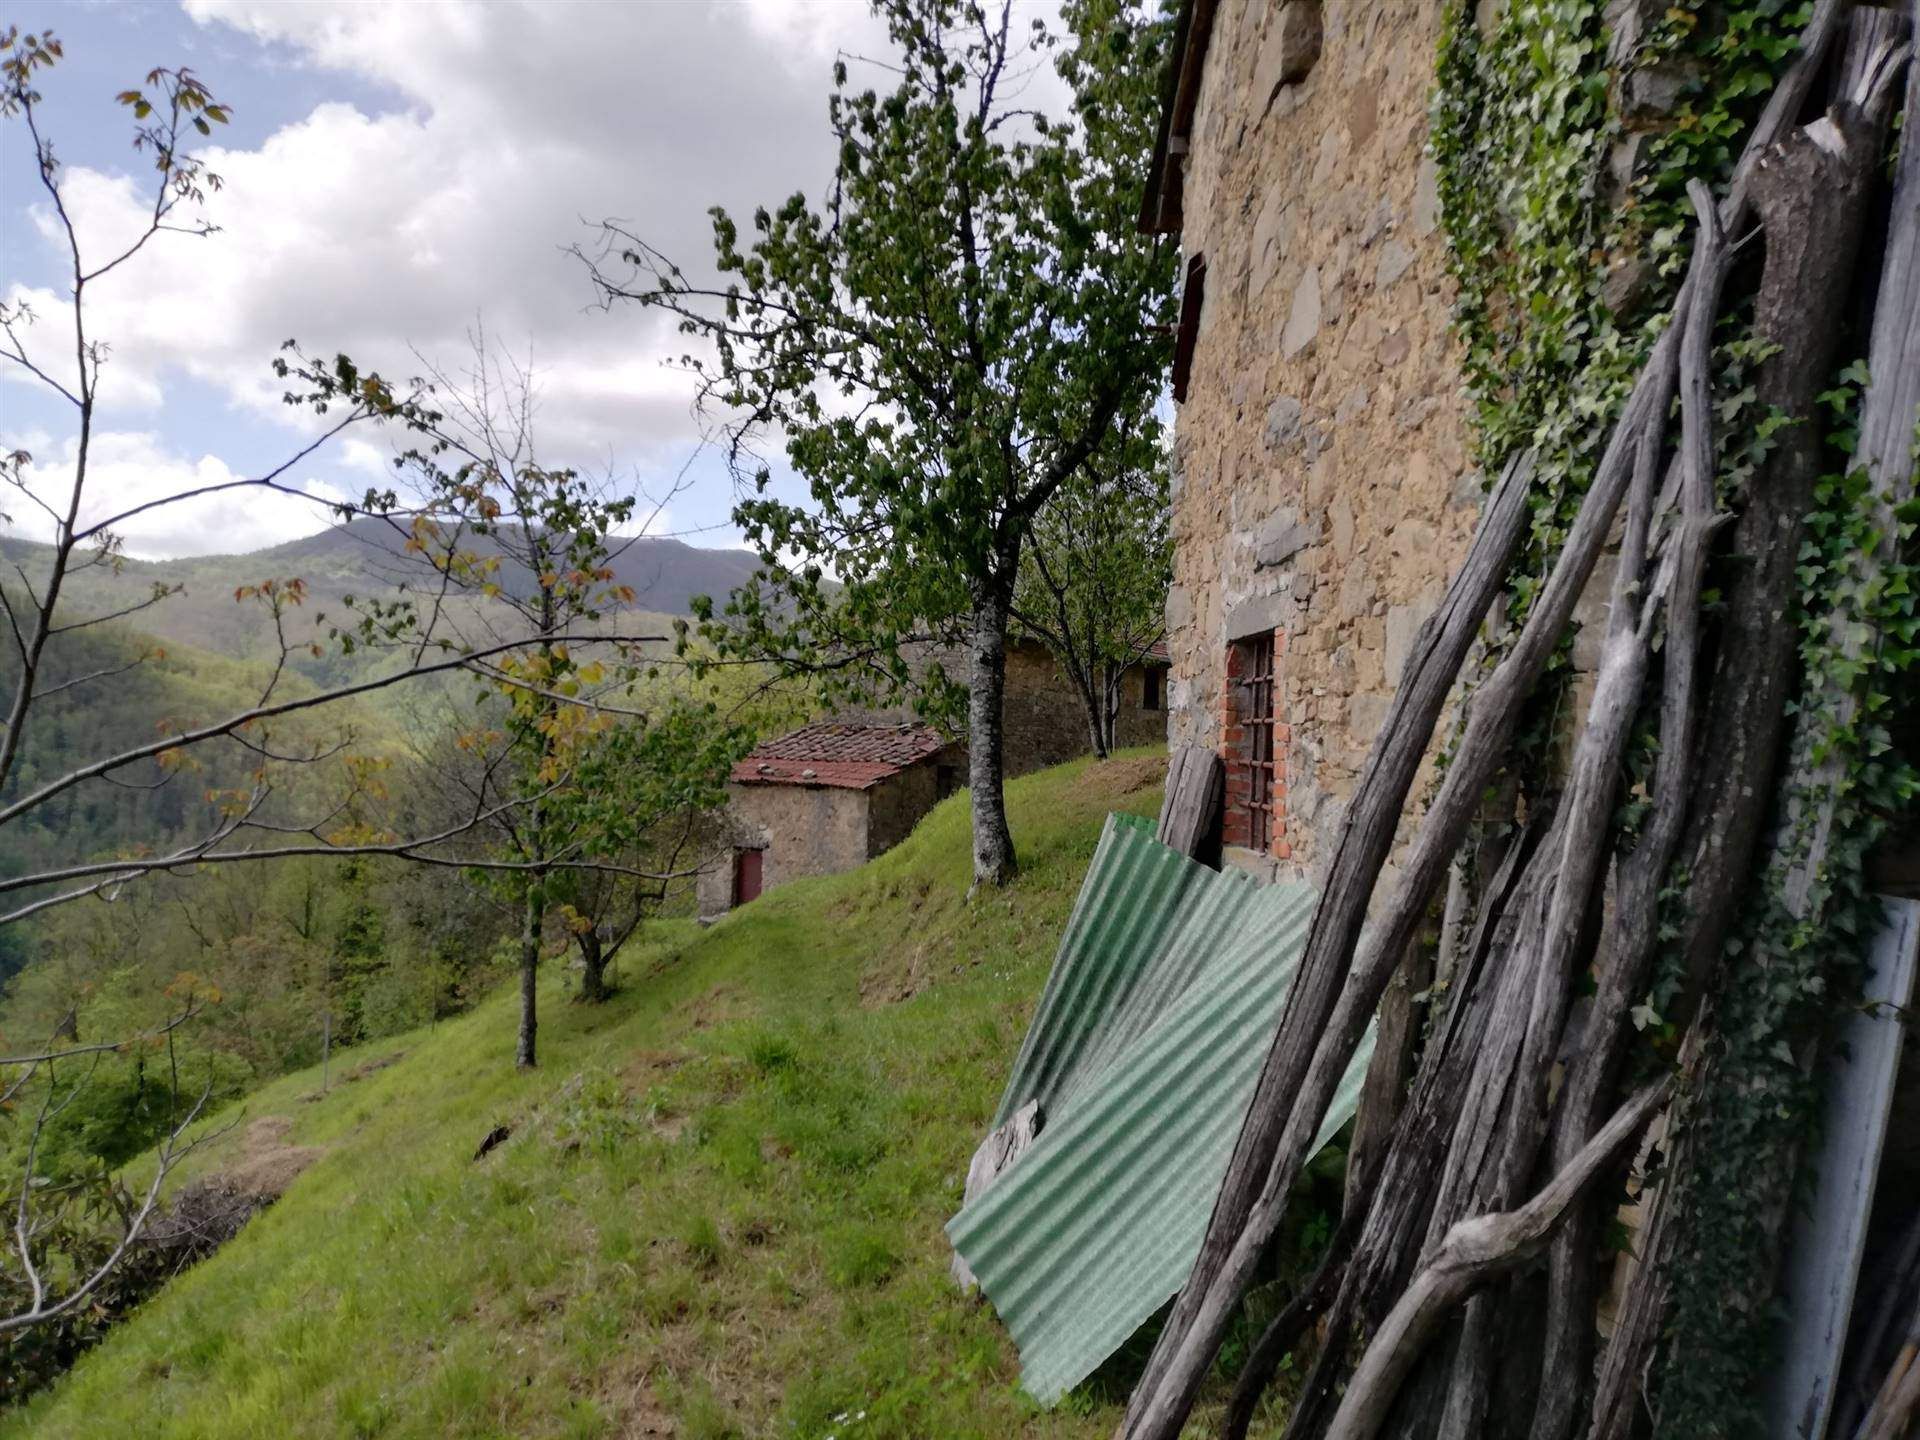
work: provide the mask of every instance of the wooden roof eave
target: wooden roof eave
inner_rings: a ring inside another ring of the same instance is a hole
[[[1139,218],[1140,229],[1148,233],[1179,233],[1183,219],[1182,197],[1184,169],[1203,68],[1218,0],[1183,0],[1176,24],[1173,46],[1163,90],[1160,122]]]

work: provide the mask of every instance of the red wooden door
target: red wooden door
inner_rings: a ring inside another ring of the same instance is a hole
[[[763,876],[763,850],[743,848],[735,851],[734,870],[734,905],[745,904],[761,895]]]

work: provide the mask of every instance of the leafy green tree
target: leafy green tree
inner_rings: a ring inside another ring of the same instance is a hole
[[[696,361],[706,402],[727,412],[731,453],[747,490],[734,515],[763,560],[760,579],[731,600],[707,633],[731,649],[822,672],[831,689],[866,681],[905,687],[914,677],[901,641],[958,630],[965,638],[975,883],[1003,884],[1016,870],[1003,796],[1002,719],[1006,641],[1023,550],[1039,513],[1120,425],[1141,423],[1159,392],[1175,257],[1136,227],[1142,157],[1150,152],[1168,24],[1117,0],[1074,0],[1064,8],[1065,43],[1038,23],[1016,37],[1010,3],[990,9],[975,0],[878,0],[892,43],[889,91],[856,88],[842,60],[828,110],[840,154],[830,193],[817,205],[798,195],[753,217],[750,241],[725,211],[713,211],[718,281],[697,284],[637,235],[612,227],[610,249],[622,263],[594,265],[603,296],[667,310],[713,351]],[[1074,96],[1072,120],[1062,124],[1023,106],[1031,69],[1051,55]],[[756,440],[773,433],[810,492],[801,505],[778,499]],[[948,678],[933,667],[929,694]]]
[[[621,860],[625,870],[571,870],[562,875],[554,891],[563,925],[578,952],[582,968],[580,1000],[596,1004],[608,997],[607,966],[644,920],[676,891],[685,892],[693,877],[687,864],[706,835],[708,817],[725,802],[725,781],[733,762],[746,750],[750,732],[736,720],[727,719],[713,702],[698,703],[674,696],[641,723],[630,720],[617,725],[596,740],[576,768],[575,801],[576,821],[593,826],[596,854]]]
[[[1044,643],[1075,687],[1087,712],[1091,749],[1102,758],[1112,751],[1125,674],[1143,661],[1165,635],[1165,608],[1172,562],[1167,465],[1154,428],[1144,435],[1119,433],[1058,490],[1035,519],[1020,570],[1012,610],[1017,630]]]

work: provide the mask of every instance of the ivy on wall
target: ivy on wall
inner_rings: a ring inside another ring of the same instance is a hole
[[[1538,453],[1530,533],[1508,583],[1508,616],[1523,617],[1547,575],[1640,365],[1665,324],[1684,269],[1692,220],[1684,188],[1696,176],[1723,193],[1749,127],[1791,56],[1811,5],[1773,0],[1679,0],[1669,5],[1609,6],[1598,0],[1507,0],[1484,34],[1469,3],[1452,4],[1442,30],[1431,131],[1480,463],[1489,475],[1522,446]],[[1894,813],[1920,795],[1920,778],[1891,748],[1886,719],[1920,657],[1914,567],[1895,562],[1874,585],[1861,584],[1860,557],[1881,539],[1862,473],[1848,463],[1863,372],[1856,364],[1826,397],[1834,470],[1821,484],[1800,571],[1804,674],[1793,744],[1840,762],[1819,772],[1836,786],[1838,837],[1809,904],[1790,905],[1785,892],[1789,857],[1762,878],[1714,999],[1714,1080],[1682,1122],[1700,1129],[1702,1158],[1684,1197],[1685,1243],[1674,1275],[1668,1334],[1687,1334],[1686,1364],[1664,1363],[1658,1389],[1661,1435],[1742,1435],[1757,1428],[1774,1315],[1725,1313],[1723,1298],[1755,1264],[1756,1241],[1786,1202],[1779,1176],[1790,1173],[1817,1111],[1817,1086],[1805,1058],[1853,983],[1873,914],[1862,884],[1866,856]],[[1784,420],[1759,408],[1747,378],[1764,356],[1737,301],[1719,323],[1715,355],[1717,488],[1722,505],[1734,506]],[[1564,653],[1535,698],[1539,717],[1516,761],[1528,790],[1549,790],[1571,669]],[[1661,1017],[1672,995],[1669,975],[1634,1014],[1645,1030],[1644,1064],[1669,1062],[1678,1038]],[[1629,837],[1638,819],[1631,781],[1654,761],[1650,727],[1631,748],[1620,835]],[[1608,9],[1642,13],[1645,30],[1619,54],[1606,28]],[[1781,796],[1782,825],[1823,797]],[[1817,698],[1842,694],[1856,702],[1843,717]],[[1874,642],[1859,648],[1835,642],[1850,628]],[[1920,516],[1911,505],[1896,521],[1909,537]]]
[[[1780,1212],[1792,1199],[1779,1180],[1800,1170],[1803,1183],[1815,1178],[1798,1162],[1820,1111],[1819,1070],[1808,1063],[1826,1028],[1858,992],[1865,940],[1881,924],[1879,902],[1865,890],[1866,860],[1894,816],[1920,795],[1920,771],[1894,748],[1886,721],[1920,657],[1919,573],[1909,544],[1869,582],[1861,559],[1881,545],[1881,526],[1864,471],[1848,464],[1865,367],[1855,363],[1825,397],[1837,467],[1820,482],[1801,562],[1804,685],[1793,737],[1796,755],[1822,765],[1795,765],[1795,774],[1814,774],[1806,789],[1779,797],[1787,841],[1756,885],[1758,903],[1732,944],[1714,1004],[1713,1084],[1703,1087],[1686,1122],[1702,1134],[1685,1201],[1685,1245],[1678,1256],[1666,1329],[1689,1343],[1670,1352],[1660,1380],[1660,1435],[1679,1436],[1763,1434],[1766,1371],[1777,1348],[1776,1315],[1766,1303],[1743,1303],[1754,1288],[1740,1283],[1759,1257],[1769,1255]],[[1833,841],[1802,899],[1792,883],[1814,840],[1805,818],[1830,804],[1834,813]],[[1920,517],[1920,502],[1910,502],[1894,516],[1901,542],[1910,541]],[[1857,649],[1841,642],[1847,636],[1872,638]]]

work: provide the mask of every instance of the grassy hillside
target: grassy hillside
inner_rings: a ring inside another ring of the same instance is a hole
[[[35,1403],[0,1420],[0,1437],[517,1436],[838,1437],[1096,1437],[1112,1433],[1120,1398],[1095,1384],[1046,1413],[1016,1391],[1017,1359],[990,1309],[960,1297],[947,1280],[943,1226],[1017,1047],[1106,811],[1153,809],[1165,761],[1137,753],[1104,763],[1080,762],[1013,783],[1009,800],[1026,870],[1013,890],[969,906],[965,795],[944,804],[902,847],[856,873],[780,889],[708,930],[665,926],[621,958],[619,997],[596,1010],[566,1003],[559,974],[547,977],[540,1071],[511,1069],[514,1009],[506,993],[465,1017],[336,1061],[328,1095],[311,1070],[257,1094],[234,1129],[194,1159],[201,1169],[314,1160],[282,1200],[215,1258],[183,1276]],[[499,1124],[512,1137],[479,1161],[475,1147]]]

